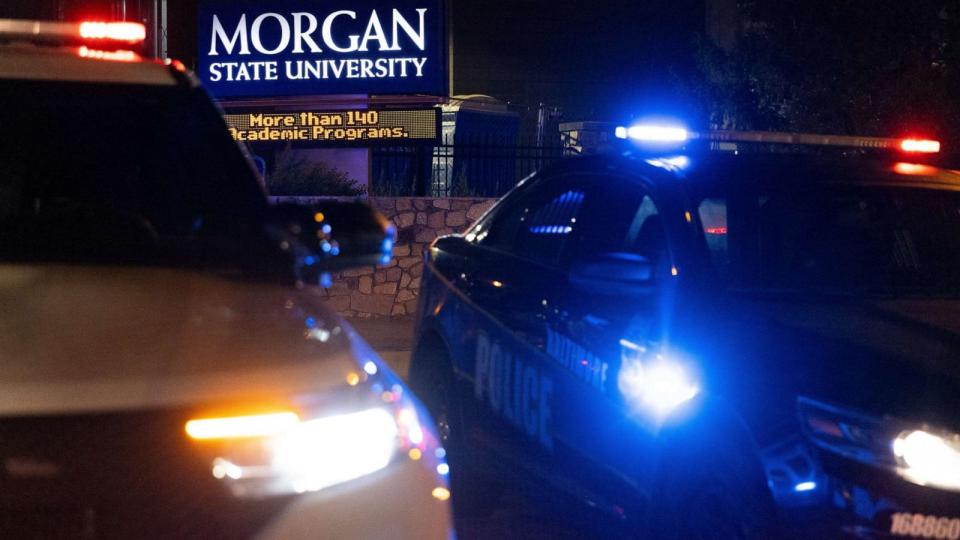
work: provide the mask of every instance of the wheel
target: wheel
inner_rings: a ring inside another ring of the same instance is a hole
[[[478,457],[469,447],[466,440],[466,428],[463,398],[456,389],[452,363],[446,348],[437,338],[418,344],[412,359],[409,379],[411,387],[430,412],[446,452],[450,470],[450,480],[455,518],[459,520],[465,517],[483,517],[491,512],[499,498],[502,488],[482,466]]]
[[[740,445],[726,441],[721,445],[691,450],[686,448],[663,452],[666,457],[660,464],[658,476],[653,492],[651,511],[644,537],[662,540],[763,540],[780,538],[776,506],[769,491],[761,465],[753,452],[744,450],[752,447],[749,437],[740,436],[732,439],[740,441]]]

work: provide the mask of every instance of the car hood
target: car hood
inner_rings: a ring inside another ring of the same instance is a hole
[[[732,301],[722,326],[729,357],[748,356],[753,359],[750,370],[732,370],[730,375],[786,395],[803,395],[879,415],[891,415],[960,428],[957,412],[960,408],[960,302],[943,300],[821,301],[805,299],[752,299]]]
[[[914,369],[940,377],[956,379],[960,374],[960,301],[892,300],[849,303],[788,303],[774,302],[753,304],[772,321],[782,326],[811,333],[823,338],[856,346],[873,352],[876,358],[898,358],[907,363]]]
[[[363,355],[372,354],[340,318],[323,308],[312,292],[289,287],[229,279],[195,271],[168,269],[55,265],[0,265],[0,416],[134,409],[254,400],[271,401],[345,385],[346,376],[358,368],[356,349]]]

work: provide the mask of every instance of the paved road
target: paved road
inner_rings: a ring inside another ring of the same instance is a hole
[[[529,502],[521,497],[508,497],[501,498],[492,514],[478,518],[465,518],[457,516],[460,533],[459,540],[498,540],[507,538],[521,540],[589,540],[602,538],[598,535],[590,535],[588,531],[578,530],[572,526],[561,522],[557,516],[546,515]]]
[[[352,318],[347,320],[394,371],[405,379],[409,371],[409,365],[415,319],[411,316],[385,318],[367,319]]]

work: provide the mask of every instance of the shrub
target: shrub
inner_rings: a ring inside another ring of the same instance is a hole
[[[287,148],[278,153],[273,169],[267,176],[267,187],[270,194],[278,196],[360,196],[366,194],[366,188],[349,177],[348,173],[338,169],[323,161],[313,161]]]

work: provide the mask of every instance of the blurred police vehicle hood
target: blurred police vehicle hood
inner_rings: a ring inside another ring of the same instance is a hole
[[[60,265],[0,265],[0,388],[0,415],[81,412],[178,406],[198,401],[269,400],[342,385],[347,373],[360,369],[352,356],[350,329],[319,305],[311,293],[280,285],[247,283],[184,269]]]
[[[250,161],[228,133],[219,109],[179,61],[142,59],[132,48],[147,36],[139,23],[0,21],[0,128],[0,284],[0,534],[4,538],[310,538],[450,538],[446,456],[429,417],[402,382],[342,320],[321,306],[320,286],[330,285],[334,269],[382,263],[390,258],[395,233],[383,217],[363,203],[330,203],[315,207],[270,204]]]

